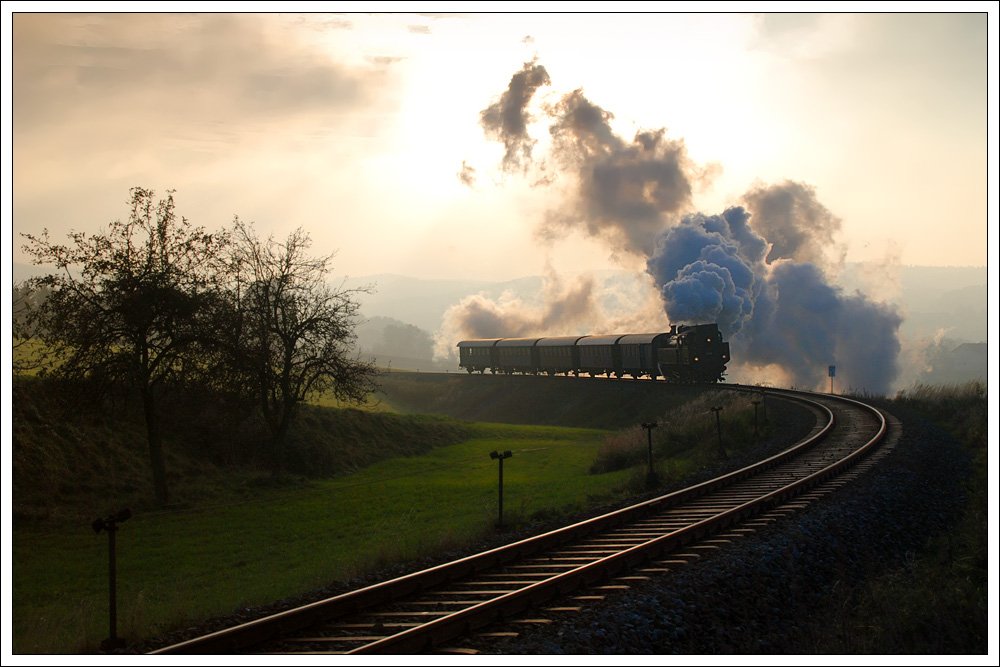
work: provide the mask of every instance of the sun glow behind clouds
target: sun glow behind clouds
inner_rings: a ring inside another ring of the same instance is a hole
[[[94,229],[121,214],[128,187],[176,188],[180,212],[207,226],[222,224],[235,213],[269,230],[305,225],[321,250],[341,249],[341,268],[355,275],[407,269],[421,274],[500,278],[541,272],[548,262],[614,268],[603,252],[572,236],[549,247],[538,243],[533,233],[556,194],[498,170],[503,148],[483,134],[479,113],[499,98],[514,72],[537,56],[552,82],[539,91],[535,113],[576,88],[614,116],[613,129],[628,140],[639,130],[665,128],[668,140],[683,139],[695,164],[720,167],[709,187],[694,193],[694,208],[718,213],[755,183],[795,179],[814,185],[820,199],[844,221],[844,238],[854,252],[888,238],[903,238],[903,263],[983,264],[986,251],[971,240],[984,237],[985,189],[982,179],[985,65],[976,59],[985,49],[975,17],[848,16],[715,14],[483,14],[437,17],[397,14],[63,15],[15,18],[15,231]],[[463,258],[435,250],[434,239],[499,233],[506,251]],[[937,230],[945,217],[964,230],[943,240]],[[531,128],[541,156],[549,139],[544,125]],[[419,264],[409,250],[424,247]]]

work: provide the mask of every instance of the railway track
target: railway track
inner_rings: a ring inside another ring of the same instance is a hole
[[[600,598],[602,592],[669,570],[787,511],[791,511],[843,482],[838,479],[877,447],[887,431],[887,419],[876,409],[850,399],[769,389],[768,395],[801,402],[817,415],[817,424],[807,438],[773,457],[700,484],[578,523],[448,563],[160,649],[153,653],[415,653],[431,650],[500,621],[532,622],[531,610],[568,611],[586,600]],[[570,599],[561,607],[554,601]]]

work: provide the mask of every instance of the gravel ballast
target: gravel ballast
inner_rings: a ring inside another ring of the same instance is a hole
[[[832,596],[884,572],[907,565],[928,540],[959,517],[964,504],[963,487],[971,469],[968,452],[946,433],[910,414],[895,449],[861,477],[800,511],[706,557],[564,617],[557,625],[531,627],[517,638],[477,646],[484,652],[523,654],[641,654],[645,653],[726,654],[822,653],[832,631],[824,615]]]
[[[561,615],[559,622],[544,626],[518,626],[519,637],[497,641],[465,641],[457,643],[489,654],[816,653],[815,637],[824,632],[822,614],[834,591],[860,584],[867,578],[903,564],[961,512],[970,463],[965,450],[941,430],[912,415],[900,415],[907,423],[894,450],[868,473],[813,505],[713,554],[622,593],[611,594],[602,602],[587,604],[580,613]],[[366,585],[428,567],[550,529],[555,525],[536,523],[502,535],[496,535],[466,549],[392,567],[359,580],[338,584],[266,606],[248,609],[131,646],[127,652],[143,652]],[[725,467],[733,469],[782,449],[811,428],[811,418],[802,409],[788,409],[771,439]],[[689,484],[720,474],[722,469],[701,471]],[[590,514],[618,509],[622,502]]]

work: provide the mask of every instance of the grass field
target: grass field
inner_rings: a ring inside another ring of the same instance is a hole
[[[606,431],[532,426],[475,424],[470,439],[422,455],[384,460],[356,473],[285,488],[263,488],[256,499],[186,511],[140,513],[123,525],[119,533],[119,634],[133,640],[153,636],[216,615],[228,614],[240,607],[260,604],[355,576],[392,562],[403,562],[470,541],[493,530],[497,509],[497,464],[487,455],[494,449],[511,449],[515,456],[505,463],[505,517],[509,522],[578,509],[596,497],[612,498],[629,471],[596,475],[587,473]],[[14,651],[20,653],[92,651],[107,634],[107,537],[94,534],[87,524],[46,522],[19,527],[14,533]]]

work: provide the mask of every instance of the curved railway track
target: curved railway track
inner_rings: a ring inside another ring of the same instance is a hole
[[[160,649],[154,653],[414,653],[429,650],[497,622],[512,619],[575,593],[627,587],[627,581],[663,572],[744,533],[752,532],[760,521],[802,505],[838,484],[837,478],[874,449],[887,433],[887,420],[877,409],[846,398],[769,389],[766,394],[803,403],[817,415],[817,425],[805,439],[773,457],[700,484],[537,536]],[[576,595],[574,604],[601,595]],[[574,609],[548,606],[547,612]]]

